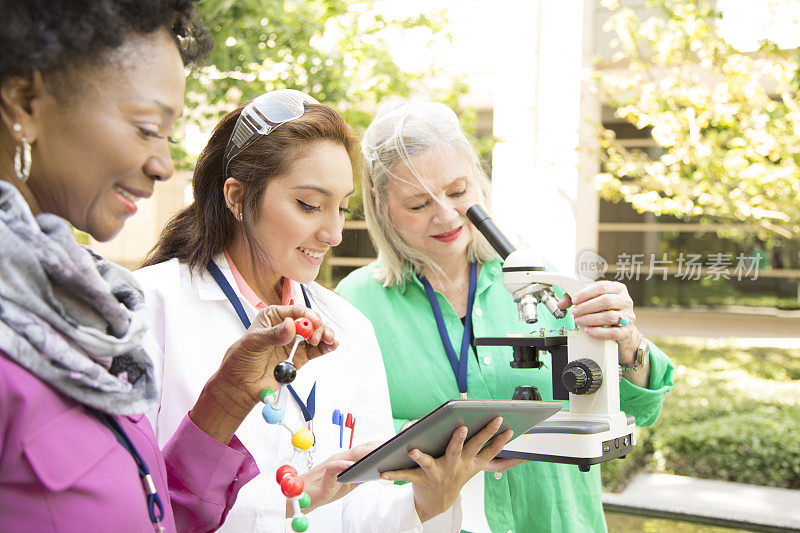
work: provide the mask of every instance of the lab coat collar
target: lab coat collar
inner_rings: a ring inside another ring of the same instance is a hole
[[[227,300],[226,296],[206,268],[204,267],[194,272],[196,290],[200,299],[206,301]],[[239,298],[249,309],[253,306],[243,297],[233,276],[233,274],[223,254],[219,254],[212,259],[216,264]],[[300,284],[292,281],[291,286],[292,298],[297,305],[303,305],[304,301]]]
[[[205,267],[199,268],[194,272],[195,280],[195,284],[199,299],[206,301],[224,300],[228,299]],[[239,298],[244,301],[239,291],[229,266],[226,261],[223,254],[218,254],[213,259],[214,263],[216,264]]]

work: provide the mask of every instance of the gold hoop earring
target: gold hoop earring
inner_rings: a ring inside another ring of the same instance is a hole
[[[24,183],[29,179],[31,168],[31,146],[25,137],[22,137],[20,143],[15,147],[14,158],[14,168],[17,178]]]

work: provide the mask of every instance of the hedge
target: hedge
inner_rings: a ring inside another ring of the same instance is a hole
[[[602,470],[605,490],[620,491],[637,472],[648,471],[796,489],[800,489],[800,349],[742,348],[729,343],[693,343],[675,340],[655,340],[657,344],[670,356],[676,366],[676,387],[667,396],[660,418],[652,428],[639,428],[637,450],[625,459],[604,464]]]

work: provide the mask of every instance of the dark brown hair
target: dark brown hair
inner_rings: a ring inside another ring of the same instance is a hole
[[[231,160],[228,166],[228,176],[237,179],[244,185],[242,206],[243,222],[238,222],[228,208],[225,200],[223,164],[225,150],[243,106],[225,116],[215,128],[208,143],[198,158],[193,177],[194,201],[171,219],[164,228],[156,244],[146,257],[142,266],[153,265],[175,258],[189,265],[191,271],[198,267],[202,268],[216,255],[228,249],[234,242],[238,225],[242,227],[254,259],[259,258],[266,259],[254,230],[262,197],[271,179],[289,172],[294,162],[304,156],[320,141],[331,141],[341,145],[346,149],[354,169],[358,168],[358,150],[357,139],[341,115],[326,105],[306,104],[303,116],[280,125],[267,135],[258,137],[251,145]]]

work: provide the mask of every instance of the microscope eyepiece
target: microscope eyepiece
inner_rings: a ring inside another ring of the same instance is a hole
[[[490,244],[505,261],[508,255],[515,251],[515,248],[508,240],[494,223],[490,217],[480,205],[476,204],[469,208],[466,213],[467,217],[474,226],[480,231]]]

